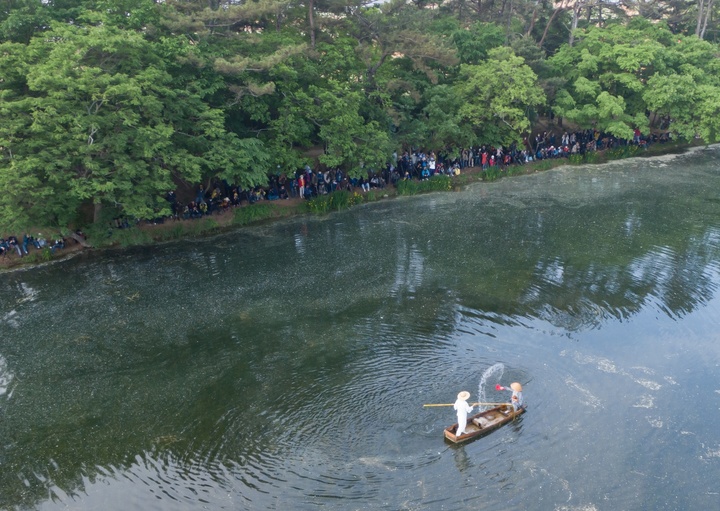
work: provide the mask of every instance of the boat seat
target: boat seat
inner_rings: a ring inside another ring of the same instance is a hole
[[[481,429],[489,426],[490,425],[490,421],[483,417],[479,417],[472,420],[473,423]]]

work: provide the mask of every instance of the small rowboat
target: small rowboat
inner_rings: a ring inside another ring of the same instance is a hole
[[[498,428],[511,421],[525,412],[525,408],[521,408],[516,411],[514,411],[511,405],[503,405],[486,410],[468,418],[468,422],[465,429],[465,433],[459,436],[455,435],[458,425],[457,423],[444,429],[444,437],[451,442],[457,444],[476,438],[480,437]]]

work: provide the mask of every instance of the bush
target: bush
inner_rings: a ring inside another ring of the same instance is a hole
[[[124,248],[139,245],[148,245],[153,241],[151,236],[148,232],[141,229],[136,226],[124,229],[117,229],[113,230],[110,240],[112,244],[117,244]]]
[[[238,207],[233,210],[233,225],[245,225],[270,218],[274,218],[282,216],[276,207],[271,204],[263,203],[258,204],[252,204],[245,207]]]
[[[446,175],[437,175],[422,181],[409,180],[399,181],[397,184],[398,195],[414,195],[420,193],[439,191],[450,191],[453,187],[451,177]]]
[[[601,158],[601,154],[598,152],[587,152],[589,153],[585,153],[584,158],[585,163],[590,163],[590,164],[599,162]]]
[[[497,180],[500,176],[500,172],[498,168],[496,167],[489,167],[487,170],[483,171],[483,180],[489,181],[493,181]]]
[[[578,165],[582,164],[584,160],[583,155],[579,154],[571,154],[568,158],[568,162],[573,165]]]
[[[525,169],[524,166],[520,165],[513,165],[509,166],[507,171],[507,175],[510,176],[520,175],[525,173]]]
[[[397,182],[397,192],[399,196],[408,195],[414,195],[419,193],[419,182],[414,180],[402,180]]]
[[[28,264],[33,264],[50,261],[52,258],[52,253],[50,248],[45,247],[39,250],[41,251],[33,251],[23,257],[23,263]]]
[[[554,166],[553,161],[549,160],[541,160],[536,162],[535,161],[533,168],[536,171],[542,171],[551,169]]]
[[[332,211],[338,211],[363,202],[364,200],[363,196],[356,192],[352,192],[341,190],[326,195],[322,195],[311,199],[305,204],[308,211],[318,214],[323,214]]]
[[[622,159],[630,157],[635,156],[638,150],[638,146],[632,145],[623,146],[608,150],[606,153],[609,159]]]

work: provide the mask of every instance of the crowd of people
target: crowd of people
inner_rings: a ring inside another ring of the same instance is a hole
[[[202,184],[183,202],[173,190],[165,195],[171,210],[170,220],[189,220],[224,212],[244,204],[254,204],[261,201],[287,200],[293,198],[308,200],[340,190],[366,192],[396,185],[403,180],[425,180],[437,175],[457,176],[466,169],[479,168],[483,173],[493,169],[503,172],[511,165],[524,165],[534,161],[582,155],[591,152],[631,145],[643,148],[654,142],[665,142],[669,140],[669,134],[644,136],[636,129],[632,140],[625,140],[592,129],[567,132],[558,135],[553,132],[541,132],[531,139],[525,138],[522,144],[514,143],[507,147],[484,146],[463,148],[458,151],[425,151],[417,149],[406,151],[400,155],[393,153],[388,164],[381,169],[368,168],[358,177],[350,177],[343,169],[312,168],[308,166],[289,174],[279,171],[269,176],[269,185],[246,188],[215,180],[207,189]],[[14,235],[0,241],[0,257],[15,253],[20,257],[28,255],[30,249],[42,250],[48,247],[52,253],[65,247],[66,240],[61,237],[49,243],[41,236],[33,237],[25,233],[21,241]],[[130,227],[138,222],[120,217],[113,220],[112,227],[119,229]],[[167,218],[157,218],[152,223],[163,222]]]
[[[66,240],[62,236],[49,243],[40,232],[36,238],[26,232],[20,241],[15,235],[11,235],[6,238],[0,238],[0,257],[4,258],[11,254],[16,253],[20,257],[28,256],[32,248],[38,251],[49,249],[53,255],[58,250],[65,248]]]
[[[373,189],[382,189],[389,185],[395,187],[400,180],[425,180],[437,175],[457,176],[467,168],[479,168],[484,172],[494,168],[504,172],[509,165],[524,165],[534,161],[567,157],[630,145],[645,149],[650,143],[668,141],[670,136],[643,135],[636,129],[633,141],[620,139],[593,129],[565,132],[561,136],[549,131],[539,133],[531,140],[525,139],[522,145],[514,144],[507,147],[484,146],[464,148],[456,152],[415,150],[405,151],[401,156],[394,152],[389,163],[381,169],[368,168],[358,177],[350,177],[341,169],[313,169],[307,166],[289,175],[279,171],[269,177],[269,184],[248,189],[222,182],[215,182],[207,190],[202,184],[197,188],[194,198],[185,203],[179,200],[174,191],[170,191],[166,197],[171,206],[173,219],[191,219],[222,212],[245,203],[252,204],[262,201],[284,200],[294,198],[307,200],[339,190],[367,192]]]

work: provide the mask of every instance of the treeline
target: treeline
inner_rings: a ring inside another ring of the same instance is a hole
[[[320,162],[355,175],[386,163],[392,153],[410,147],[452,152],[471,145],[506,145],[523,140],[536,117],[553,115],[582,128],[594,128],[621,138],[633,139],[633,129],[669,128],[678,138],[717,141],[720,124],[720,62],[713,2],[563,0],[556,2],[517,0],[448,0],[443,2],[392,0],[378,4],[349,0],[3,0],[0,11],[0,231],[38,226],[67,226],[119,215],[146,220],[170,212],[165,195],[179,183],[193,184],[218,179],[247,188],[265,183],[269,172],[292,172],[308,163],[307,148],[321,146]]]

